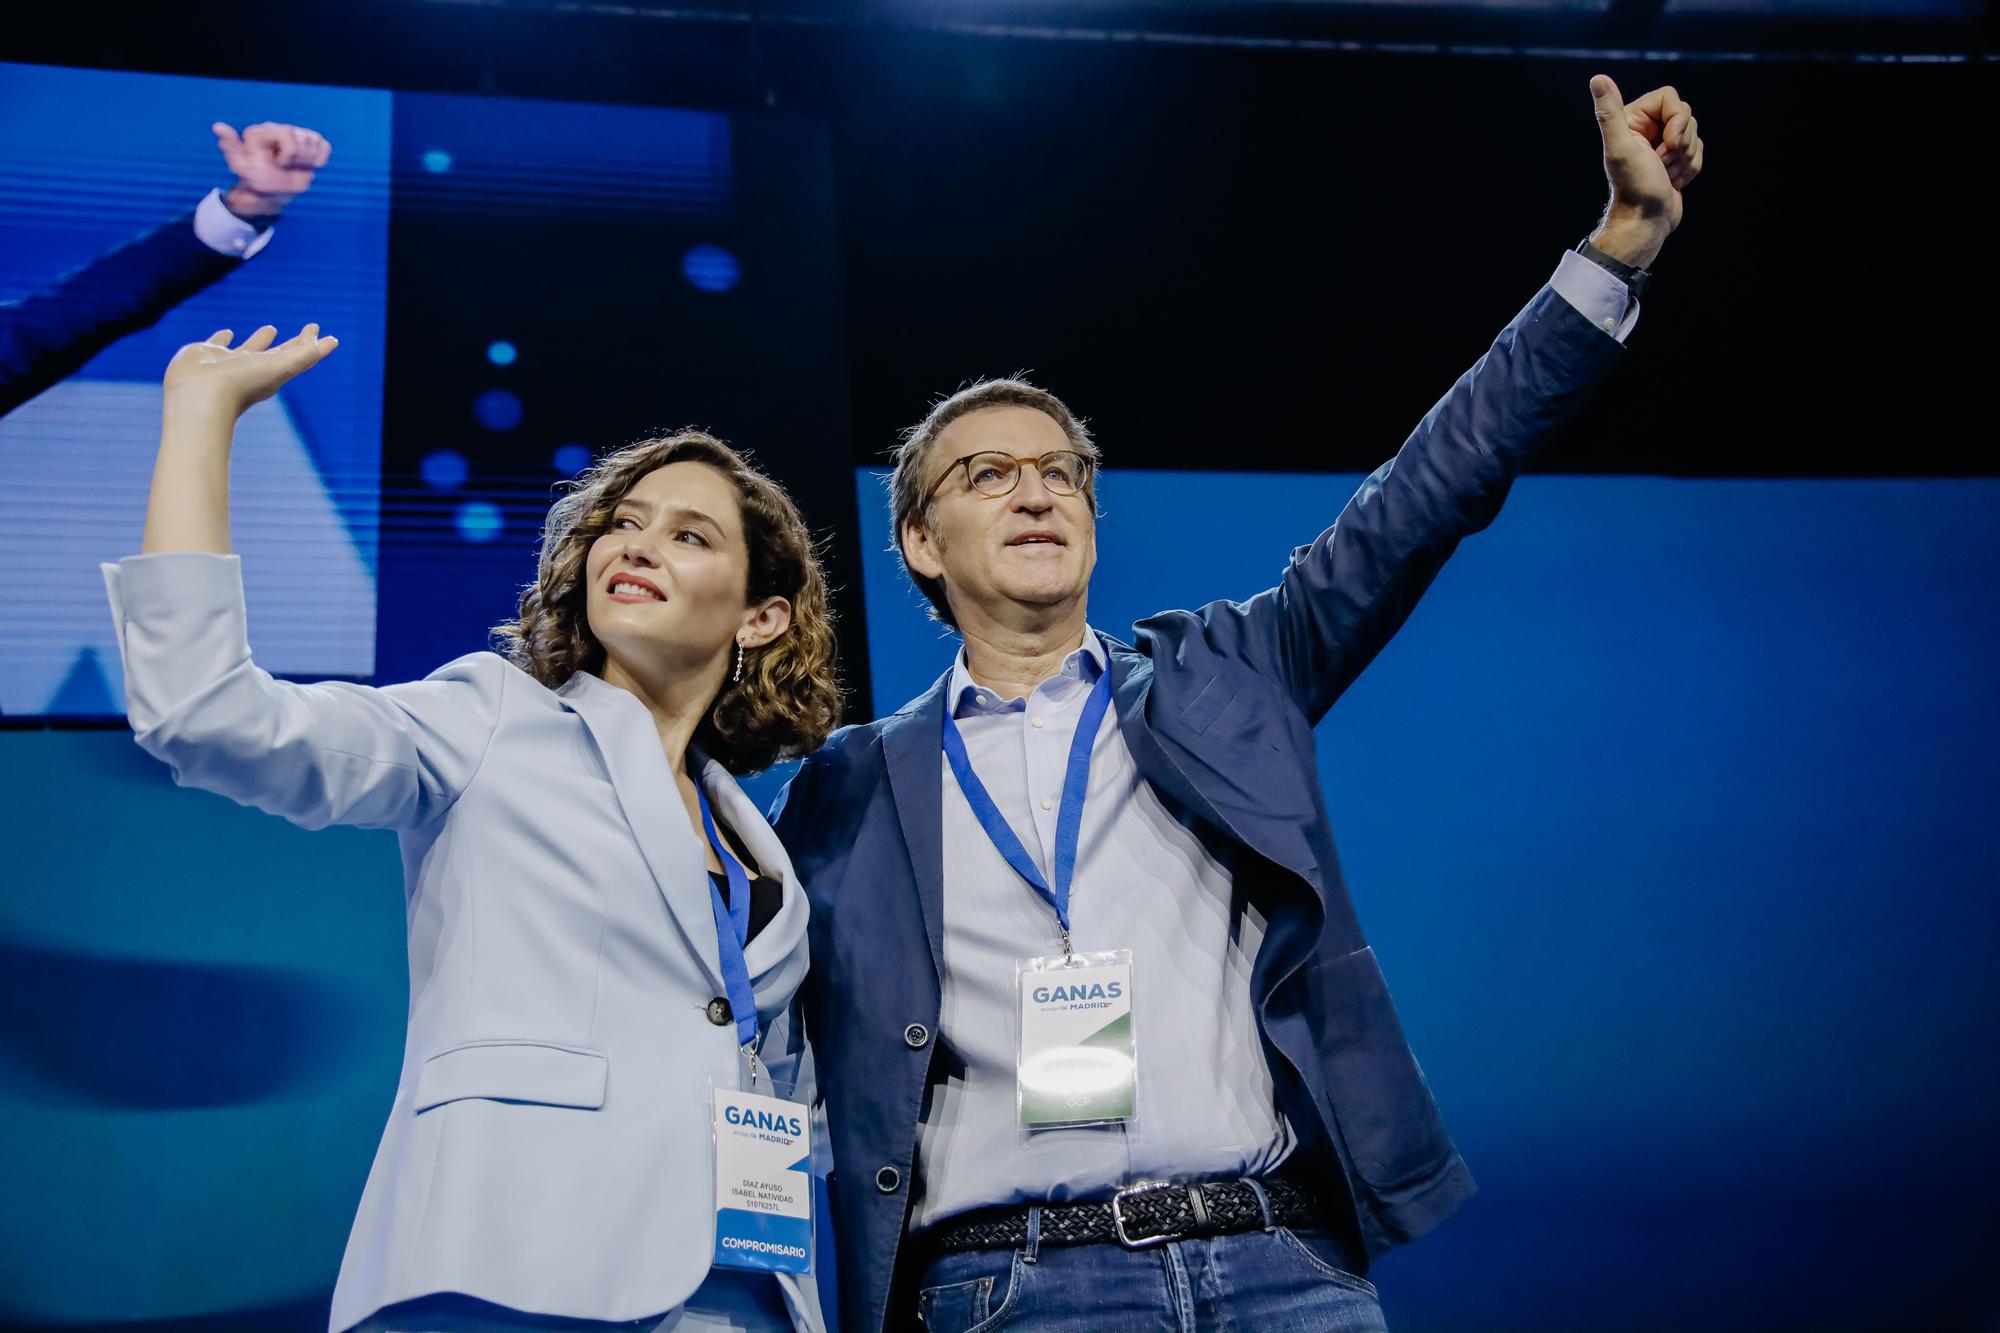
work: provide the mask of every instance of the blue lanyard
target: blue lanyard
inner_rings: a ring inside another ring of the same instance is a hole
[[[710,877],[705,876],[710,892],[712,910],[717,928],[720,963],[728,1000],[735,1019],[739,1044],[750,1045],[757,1039],[758,1019],[753,989],[744,956],[748,935],[751,892],[746,871],[718,837],[707,797],[697,781],[696,791],[706,837],[722,864],[731,890],[727,905]]]
[[[1112,695],[1109,668],[1101,673],[1084,706],[1070,746],[1057,825],[1053,864],[1053,889],[1023,847],[974,770],[949,707],[944,711],[943,748],[953,773],[973,813],[1000,855],[1053,907],[1061,932],[1065,956],[1071,954],[1069,904],[1093,744]]]

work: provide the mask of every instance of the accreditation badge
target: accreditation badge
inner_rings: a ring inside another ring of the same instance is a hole
[[[1020,1035],[1017,1062],[1017,1101],[1021,1126],[1031,1130],[1129,1122],[1136,1114],[1137,1063],[1134,1030],[1131,950],[1026,958],[1016,963],[1020,1011]]]
[[[715,1190],[714,1265],[772,1272],[803,1273],[811,1271],[813,1244],[813,1187],[810,1108],[799,1101],[716,1085],[713,1089]]]

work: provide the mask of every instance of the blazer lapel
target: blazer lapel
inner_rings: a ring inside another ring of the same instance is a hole
[[[721,995],[724,989],[714,917],[709,898],[705,854],[689,823],[657,733],[642,703],[629,693],[580,670],[556,694],[583,719],[603,759],[630,830],[675,921]]]
[[[942,729],[950,671],[946,672],[927,693],[907,705],[883,727],[883,748],[894,803],[908,853],[925,922],[930,951],[938,977],[943,975]]]

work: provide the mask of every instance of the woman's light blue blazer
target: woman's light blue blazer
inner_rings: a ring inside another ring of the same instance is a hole
[[[736,1026],[711,1023],[705,1007],[724,992],[703,844],[691,827],[649,713],[633,695],[584,672],[553,691],[491,652],[465,656],[420,682],[384,688],[279,683],[250,660],[238,558],[170,553],[104,566],[125,667],[130,721],[140,745],[172,766],[176,779],[317,829],[337,822],[397,831],[403,857],[411,989],[406,1051],[392,1109],[359,1205],[331,1307],[335,1333],[391,1303],[439,1292],[460,1292],[525,1311],[608,1321],[640,1318],[677,1308],[705,1279],[713,1247],[710,1082],[738,1077]],[[782,908],[746,949],[771,1070],[811,1099],[811,1068],[791,1008],[806,965],[807,903],[781,844],[721,764],[689,755],[710,802],[766,874],[783,880]],[[799,1329],[822,1327],[812,1279],[778,1278]],[[370,886],[356,885],[357,910],[366,910]]]

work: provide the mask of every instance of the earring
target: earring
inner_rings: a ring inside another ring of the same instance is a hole
[[[731,684],[740,683],[742,676],[744,661],[744,646],[739,640],[736,644],[736,658],[734,672],[731,679]]]

